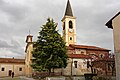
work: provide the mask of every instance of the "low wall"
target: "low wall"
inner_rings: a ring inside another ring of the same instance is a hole
[[[46,80],[65,80],[65,77],[46,77]]]
[[[58,76],[54,77],[46,77],[46,79],[44,80],[85,80],[84,76]]]
[[[54,77],[45,77],[47,78],[43,80],[85,80],[85,77],[83,76],[58,76]],[[115,77],[116,76],[97,76],[92,78],[94,79],[92,80],[116,80]]]

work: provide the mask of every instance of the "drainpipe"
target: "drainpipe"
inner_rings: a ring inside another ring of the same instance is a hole
[[[71,66],[71,77],[72,75],[72,70],[73,58],[70,59],[72,59]]]
[[[14,62],[13,65],[13,71],[11,72],[14,72]],[[14,56],[13,59],[14,61]]]

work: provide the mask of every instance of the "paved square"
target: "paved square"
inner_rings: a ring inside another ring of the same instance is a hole
[[[21,77],[13,77],[15,78],[8,77],[0,78],[0,80],[36,80],[32,78],[28,78],[24,76],[19,76]]]

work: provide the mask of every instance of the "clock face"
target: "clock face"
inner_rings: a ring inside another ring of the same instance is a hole
[[[73,32],[73,29],[69,29],[69,32]]]

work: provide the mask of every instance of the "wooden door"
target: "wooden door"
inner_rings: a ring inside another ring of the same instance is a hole
[[[12,70],[9,70],[9,75],[7,76],[11,76]]]

